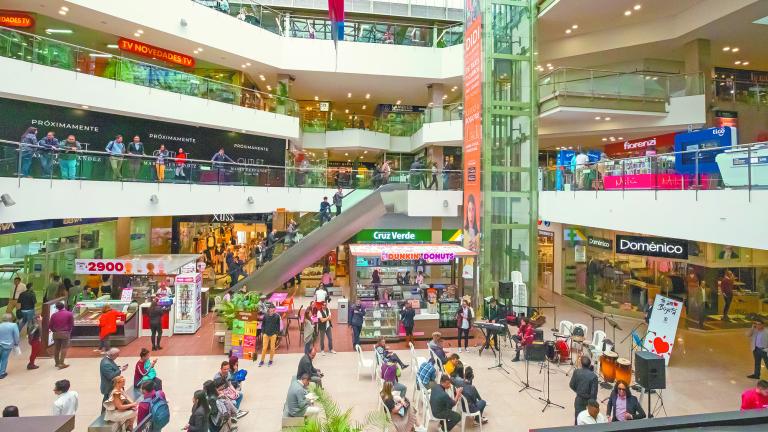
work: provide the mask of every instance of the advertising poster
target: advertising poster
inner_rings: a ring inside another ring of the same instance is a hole
[[[464,42],[464,126],[463,130],[464,178],[464,208],[463,223],[464,227],[463,240],[464,247],[474,252],[479,252],[480,247],[482,203],[481,186],[482,108],[482,81],[483,75],[482,60],[482,12],[477,1],[467,0]]]
[[[653,309],[648,327],[648,332],[643,343],[644,349],[663,357],[665,361],[665,365],[668,365],[675,342],[677,328],[683,305],[680,301],[657,294],[653,305]]]

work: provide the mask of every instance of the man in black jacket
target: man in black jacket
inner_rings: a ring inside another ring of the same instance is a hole
[[[20,334],[26,324],[28,326],[35,321],[35,313],[36,297],[32,288],[32,284],[31,282],[26,285],[26,290],[20,294],[18,298],[19,310],[20,315],[17,324],[19,328],[19,332]]]
[[[598,379],[591,367],[591,361],[587,356],[581,356],[581,368],[575,371],[571,378],[569,386],[576,394],[574,402],[575,413],[574,422],[579,413],[586,409],[587,402],[592,399],[597,399],[598,385]]]
[[[323,375],[320,370],[315,368],[313,365],[313,360],[317,353],[317,349],[313,346],[309,353],[305,354],[301,359],[298,366],[298,370],[296,376],[297,379],[300,379],[303,374],[307,374],[310,378],[310,381],[322,388],[322,379]]]
[[[263,318],[262,327],[262,353],[261,360],[258,366],[260,367],[264,365],[266,355],[268,346],[270,347],[270,356],[268,366],[272,365],[276,347],[277,337],[280,331],[281,320],[280,316],[275,313],[276,309],[275,305],[269,302],[267,313]]]

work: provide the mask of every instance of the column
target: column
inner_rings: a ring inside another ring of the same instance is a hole
[[[444,85],[440,83],[427,84],[428,97],[429,105],[427,111],[426,123],[429,123],[443,121],[443,106],[445,91]]]
[[[686,84],[686,89],[689,94],[697,94],[697,90],[703,86],[705,98],[705,106],[709,107],[713,105],[713,99],[712,85],[713,67],[711,51],[711,41],[707,39],[696,39],[684,44],[685,73],[689,75]],[[712,125],[713,118],[713,114],[711,110],[707,110],[707,124]],[[700,72],[703,77],[703,82],[699,82],[698,75]]]

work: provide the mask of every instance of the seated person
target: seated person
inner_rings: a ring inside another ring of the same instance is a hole
[[[387,346],[386,340],[383,336],[377,342],[375,349],[380,358],[386,361],[391,361],[398,364],[402,369],[406,369],[409,365],[404,364],[397,354],[389,350]]]
[[[512,338],[516,343],[516,357],[511,361],[520,361],[520,353],[522,349],[523,349],[532,343],[534,339],[535,330],[528,317],[522,317],[520,320],[520,324],[518,328],[518,334],[513,336]]]
[[[433,359],[429,359],[429,360],[422,363],[419,367],[417,373],[417,384],[424,387],[424,388],[428,388],[429,384],[436,379],[436,370]]]
[[[304,372],[298,379],[292,381],[288,391],[283,413],[283,417],[316,417],[321,411],[320,407],[313,406],[313,402],[306,397],[309,392],[308,389],[310,381],[310,376]]]
[[[443,340],[442,336],[440,332],[433,332],[431,341],[428,343],[428,347],[438,358],[442,364],[445,364],[447,357],[446,353],[443,348]]]
[[[150,414],[152,401],[156,396],[161,399],[167,402],[166,396],[163,391],[159,389],[155,389],[155,384],[151,381],[145,381],[140,385],[142,397],[138,402],[137,415],[137,424],[140,424],[144,418]]]
[[[453,410],[454,406],[460,401],[463,393],[463,388],[457,388],[455,398],[453,398],[446,392],[451,386],[450,376],[442,373],[439,384],[433,382],[430,387],[431,391],[430,396],[430,407],[432,414],[436,419],[445,420],[448,428],[443,432],[450,432],[461,420],[461,415],[457,412]]]
[[[410,407],[410,402],[405,398],[393,393],[393,385],[389,382],[385,382],[382,387],[380,394],[381,399],[391,416],[392,423],[396,432],[413,432],[417,424],[416,418],[414,414],[414,409]]]
[[[460,360],[457,360],[453,369],[453,370],[450,374],[451,379],[454,387],[463,387],[465,384],[465,378],[464,380],[465,370],[463,364]],[[450,364],[450,358],[449,361]]]
[[[131,401],[125,391],[125,378],[119,375],[112,379],[112,389],[109,398],[103,403],[106,410],[104,416],[104,420],[109,422],[118,423],[122,429],[128,430],[132,430],[136,417],[136,413],[135,409],[137,404]]]
[[[317,352],[316,347],[312,346],[309,352],[302,357],[299,363],[296,378],[301,379],[302,375],[306,374],[309,376],[309,380],[322,388],[322,379],[323,375],[320,370],[315,368],[313,364],[313,360],[316,356]]]
[[[153,381],[156,377],[156,371],[154,367],[156,363],[157,359],[150,359],[150,351],[143,347],[140,352],[140,357],[135,366],[134,379],[134,388],[140,388],[141,384],[148,381]]]
[[[646,415],[637,398],[631,394],[628,384],[625,381],[618,380],[609,398],[607,406],[607,416],[613,421],[627,421],[645,418]]]
[[[607,419],[600,411],[600,407],[597,401],[591,398],[587,403],[587,408],[577,415],[577,425],[599,424],[603,423],[607,423]]]
[[[764,380],[758,380],[756,387],[747,390],[742,393],[741,400],[741,411],[747,410],[768,408],[768,381]]]
[[[400,393],[401,397],[404,398],[407,393],[407,388],[403,383],[399,383],[397,374],[398,372],[398,367],[396,363],[389,360],[385,360],[381,367],[381,374],[382,380],[386,383],[391,383],[394,390]]]
[[[469,405],[469,412],[480,412],[480,418],[475,418],[474,422],[477,426],[481,420],[483,424],[488,422],[487,418],[483,415],[484,409],[486,405],[486,401],[482,399],[477,389],[473,384],[474,374],[472,367],[468,367],[464,370],[463,389],[463,395]]]
[[[443,366],[444,366],[444,372],[452,376],[457,364],[460,362],[459,358],[459,354],[453,353],[447,359]]]
[[[248,411],[240,410],[239,408],[243,398],[244,394],[235,387],[232,381],[232,375],[230,369],[230,362],[225,360],[221,363],[219,372],[214,375],[213,382],[219,379],[225,383],[225,394],[232,400],[234,405],[238,410],[236,418],[240,418],[248,414]]]

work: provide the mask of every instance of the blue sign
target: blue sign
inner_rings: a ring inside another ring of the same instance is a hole
[[[8,234],[33,231],[69,226],[90,224],[118,219],[116,218],[70,218],[68,219],[56,219],[32,221],[6,223],[0,224],[0,234]]]
[[[706,129],[676,135],[674,147],[676,153],[675,158],[675,171],[679,174],[711,173],[720,173],[716,161],[716,156],[736,144],[737,140],[736,128],[726,126]]]
[[[557,154],[557,160],[556,167],[557,165],[556,176],[556,190],[563,190],[563,186],[564,182],[563,173],[564,169],[568,169],[570,171],[575,158],[576,152],[572,150],[560,150]]]

